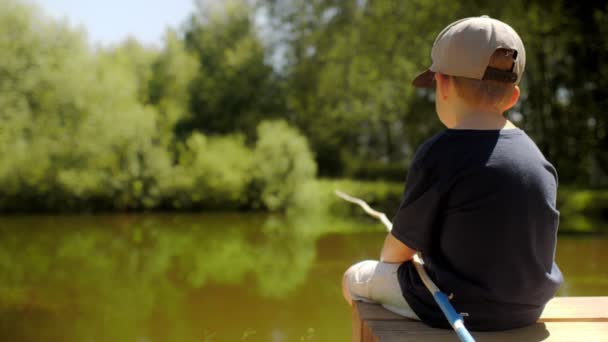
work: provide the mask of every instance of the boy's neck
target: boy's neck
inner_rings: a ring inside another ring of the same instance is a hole
[[[462,117],[456,120],[456,124],[450,129],[463,129],[486,130],[513,129],[517,128],[513,123],[506,119],[502,116],[493,115],[488,113],[477,113],[475,114],[470,114]]]
[[[455,121],[452,129],[463,129],[486,130],[490,130],[511,129],[518,128],[512,123],[506,119],[500,111],[482,110],[484,109],[462,107],[455,111]]]

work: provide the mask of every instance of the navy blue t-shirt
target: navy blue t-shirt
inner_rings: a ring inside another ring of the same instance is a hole
[[[418,150],[409,171],[403,201],[393,221],[393,235],[408,246],[422,253],[428,273],[442,291],[454,296],[451,302],[458,312],[467,313],[465,323],[471,330],[502,330],[533,324],[538,318],[548,300],[552,298],[563,280],[561,273],[554,261],[559,214],[556,208],[557,175],[555,169],[544,157],[532,140],[521,129],[495,130],[456,130],[448,129],[438,134],[423,144]],[[405,262],[399,269],[399,280],[404,297],[419,317],[430,326],[450,327],[430,294],[421,281],[411,262]]]

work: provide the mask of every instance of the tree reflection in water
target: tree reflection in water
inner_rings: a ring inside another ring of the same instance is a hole
[[[319,326],[298,329],[299,312],[322,313],[334,311],[323,304],[327,294],[339,299],[339,276],[350,260],[333,264],[341,271],[310,279],[317,252],[316,241],[323,235],[351,230],[368,231],[375,229],[373,225],[350,226],[337,220],[255,215],[251,214],[187,215],[176,215],[41,217],[2,217],[0,248],[0,334],[13,340],[28,341],[133,341],[148,340],[153,341],[228,340],[227,334],[240,338],[246,335],[248,340],[268,340],[268,334],[287,337],[312,337]]]

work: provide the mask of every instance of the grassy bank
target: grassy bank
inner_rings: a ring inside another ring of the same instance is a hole
[[[608,190],[575,189],[571,187],[561,187],[558,192],[558,208],[561,213],[561,232],[586,232],[590,233],[597,232],[601,232],[608,233]]]
[[[561,213],[560,233],[608,233],[608,189],[577,189],[563,185],[558,192],[558,208]],[[401,200],[404,184],[399,182],[361,181],[343,179],[331,180],[325,179],[318,181],[319,189],[324,201],[327,201],[330,212],[340,215],[353,215],[364,216],[365,214],[356,206],[347,204],[333,194],[334,190],[338,189],[365,200],[373,207],[386,213],[390,218],[397,210]]]

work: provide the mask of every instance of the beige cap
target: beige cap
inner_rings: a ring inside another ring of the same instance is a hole
[[[484,15],[485,16],[465,18],[452,23],[441,31],[434,42],[431,52],[432,64],[430,68],[415,78],[412,84],[418,87],[434,87],[434,73],[438,72],[442,74],[481,80],[493,80],[517,84],[521,79],[525,66],[525,49],[521,39],[514,29],[505,23]],[[488,67],[491,56],[499,48],[514,50],[514,65],[510,72]]]

